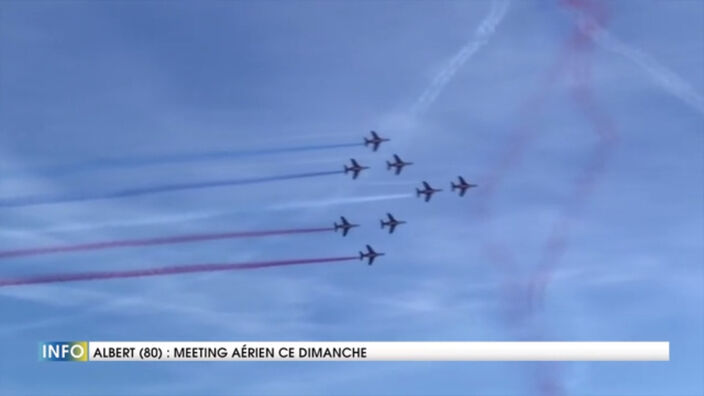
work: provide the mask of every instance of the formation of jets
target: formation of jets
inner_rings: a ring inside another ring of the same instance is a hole
[[[458,176],[456,181],[450,181],[451,192],[458,191],[459,197],[464,197],[466,191],[479,185],[467,182],[462,176]],[[397,154],[393,154],[393,159],[386,161],[387,170],[394,170],[394,175],[399,175],[406,166],[413,165],[413,162],[406,162]],[[417,198],[423,196],[425,202],[429,202],[434,194],[443,190],[438,188],[434,188],[426,181],[422,181],[422,187],[415,189]],[[390,139],[381,137],[377,132],[372,130],[369,137],[364,137],[364,145],[368,147],[371,146],[372,151],[376,152],[382,143],[390,141]],[[381,229],[388,228],[388,233],[392,234],[399,225],[407,223],[406,221],[398,220],[390,213],[386,213],[386,219],[382,218],[380,221]],[[354,159],[350,159],[350,165],[344,165],[344,174],[352,173],[352,179],[357,179],[361,171],[370,167],[361,165]],[[366,245],[366,251],[359,251],[359,260],[368,259],[368,265],[372,265],[376,257],[385,255],[385,253],[376,252],[370,245]],[[339,225],[337,222],[333,223],[335,232],[342,230],[342,237],[347,236],[350,229],[360,225],[351,223],[343,216],[341,216]]]
[[[350,223],[344,216],[340,216],[340,223],[334,222],[333,224],[333,228],[335,232],[342,230],[342,237],[346,236],[351,228],[359,227],[361,225]],[[389,234],[393,233],[396,227],[402,224],[406,224],[406,221],[397,220],[391,213],[387,213],[387,221],[384,221],[384,218],[380,219],[381,229],[389,227]]]

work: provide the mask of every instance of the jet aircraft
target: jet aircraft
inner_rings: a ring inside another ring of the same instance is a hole
[[[334,225],[334,231],[336,232],[341,229],[342,231],[342,237],[346,236],[350,229],[355,227],[359,227],[359,225],[357,224],[353,224],[349,223],[345,217],[341,215],[340,220],[341,218],[341,224],[339,224],[335,222]]]
[[[393,233],[397,225],[404,224],[407,222],[405,221],[401,221],[397,220],[389,213],[387,213],[388,221],[385,222],[382,218],[380,221],[381,225],[382,230],[383,229],[387,226],[389,227],[389,234]]]
[[[370,130],[371,138],[364,138],[364,142],[365,146],[373,145],[372,146],[373,151],[377,151],[379,145],[383,142],[389,141],[391,139],[380,137],[376,132],[372,130],[371,132]]]
[[[356,179],[361,171],[365,169],[366,169],[370,168],[366,166],[362,166],[354,159],[350,159],[352,165],[348,166],[345,165],[344,170],[345,173],[353,172],[353,179]]]
[[[425,195],[425,202],[428,202],[434,193],[442,191],[442,189],[435,189],[430,186],[426,181],[422,181],[424,189],[422,189],[416,188],[416,193],[419,198],[421,194]]]
[[[451,184],[452,192],[459,188],[459,196],[461,197],[465,195],[466,190],[470,188],[477,187],[477,184],[475,184],[467,183],[463,177],[462,176],[458,176],[458,183],[451,182]]]
[[[401,159],[398,155],[394,154],[394,162],[387,161],[386,163],[387,165],[387,169],[395,168],[395,174],[398,175],[405,166],[411,165],[414,163],[410,162],[406,162]]]
[[[373,249],[370,245],[366,245],[367,251],[366,253],[365,253],[361,251],[359,253],[359,259],[363,261],[366,257],[368,260],[368,265],[372,265],[376,257],[385,255],[385,253],[378,253],[375,251]]]

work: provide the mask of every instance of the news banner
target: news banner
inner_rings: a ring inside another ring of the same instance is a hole
[[[91,341],[56,341],[39,343],[39,360],[51,362],[81,362],[122,361],[126,362],[153,361],[669,361],[670,349],[669,342],[658,341],[638,342],[418,342],[216,342],[159,342],[137,341],[133,342]]]

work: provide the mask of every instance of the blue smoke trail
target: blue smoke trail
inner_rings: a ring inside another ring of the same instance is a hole
[[[55,195],[39,195],[11,198],[0,199],[0,207],[22,207],[38,205],[108,199],[124,198],[129,197],[175,191],[252,184],[303,178],[307,178],[330,175],[343,174],[345,171],[325,171],[323,172],[316,172],[273,176],[254,178],[221,180],[205,182],[186,183],[170,184],[158,186],[135,188],[112,192],[98,193]]]
[[[48,176],[60,176],[90,170],[102,169],[135,167],[175,163],[182,163],[239,158],[286,153],[302,152],[362,146],[364,143],[345,143],[341,144],[316,145],[250,150],[226,150],[195,153],[179,153],[127,158],[105,158],[77,163],[37,168],[3,173],[3,177],[10,177],[31,174],[38,174]]]

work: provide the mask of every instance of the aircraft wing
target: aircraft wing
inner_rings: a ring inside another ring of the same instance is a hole
[[[398,155],[396,154],[393,155],[395,160],[397,163],[401,163],[402,161]]]
[[[387,213],[387,216],[389,220],[394,221],[395,221],[395,218],[389,213]]]
[[[432,195],[432,193],[428,193],[427,195],[426,193],[425,202],[428,202],[430,199]]]
[[[395,172],[396,175],[399,175],[402,169],[402,166],[397,166]]]
[[[378,139],[379,137],[376,132],[372,130],[373,131],[370,131],[371,134],[374,139]]]
[[[460,197],[463,197],[465,194],[467,190],[467,188],[463,188],[460,190],[460,194],[459,192]]]
[[[353,179],[356,179],[358,176],[360,172],[359,168],[358,170],[357,168],[355,171],[354,169],[353,175]]]
[[[349,228],[343,228],[342,236],[344,236],[342,237],[346,236],[349,230]]]
[[[373,147],[373,151],[377,151],[378,148],[380,144],[380,141],[376,140],[378,141],[374,141]]]
[[[431,190],[431,188],[429,184],[425,181],[422,182],[422,183],[425,189],[427,190]]]
[[[398,224],[394,223],[392,225],[391,223],[389,230],[389,234],[393,233],[397,225]]]

